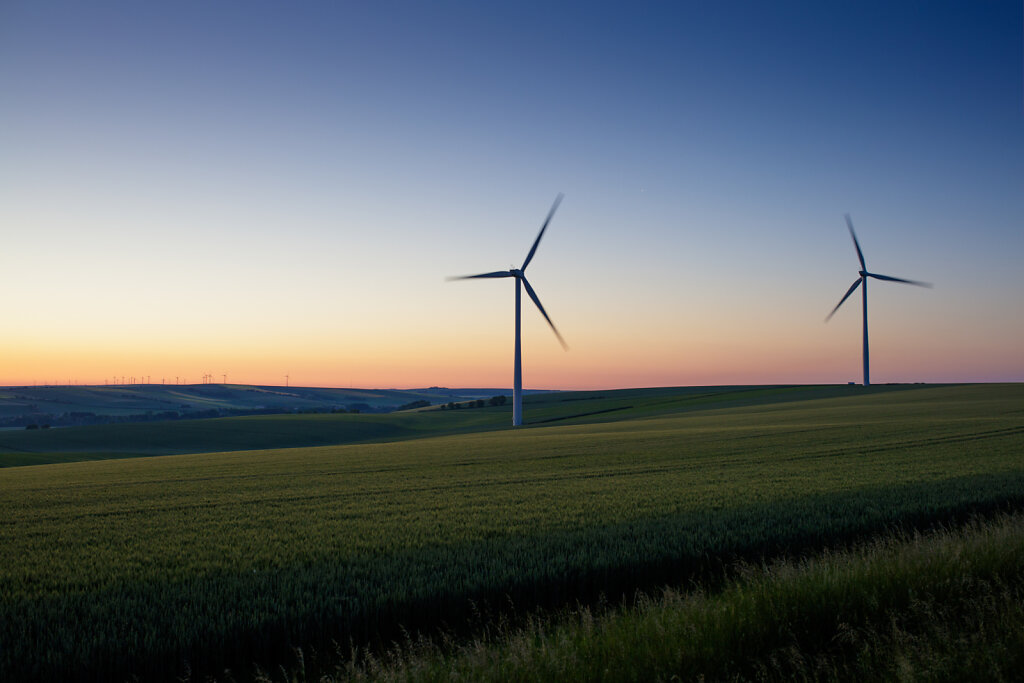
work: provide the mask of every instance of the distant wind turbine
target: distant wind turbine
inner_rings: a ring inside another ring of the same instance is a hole
[[[454,280],[488,278],[515,278],[516,283],[515,296],[515,331],[514,354],[513,411],[513,426],[520,426],[522,422],[522,374],[521,351],[521,288],[525,287],[527,293],[549,324],[564,349],[569,349],[543,307],[535,292],[525,277],[525,270],[533,258],[543,235],[563,197],[560,192],[555,200],[543,225],[525,260],[520,268],[468,276],[451,277],[447,280]]]
[[[896,282],[931,288],[931,283],[910,280],[872,273],[867,271],[864,257],[856,236],[850,216],[846,214],[845,218],[856,249],[861,268],[859,276],[839,302],[826,318],[824,322],[828,322],[844,302],[851,296],[858,286],[862,286],[863,316],[863,386],[870,386],[869,361],[868,324],[867,288],[867,278],[873,278],[886,281]]]

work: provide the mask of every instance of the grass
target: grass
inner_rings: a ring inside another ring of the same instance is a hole
[[[500,680],[505,681],[687,680],[992,681],[1017,680],[1024,662],[1024,516],[1018,513],[925,534],[896,534],[844,551],[741,567],[721,591],[667,588],[652,596],[641,594],[624,604],[594,608],[586,606],[548,616],[532,615],[524,626],[492,625],[480,636],[460,645],[448,639],[407,638],[379,657],[357,651],[339,652],[333,671],[319,679],[324,682],[361,680],[398,681]],[[305,679],[301,664],[278,676],[263,674],[264,681]]]
[[[502,430],[375,444],[182,455],[9,468],[0,472],[0,545],[8,559],[0,569],[0,679],[174,678],[187,660],[193,672],[249,671],[253,661],[271,663],[289,658],[291,644],[329,651],[332,640],[385,643],[407,629],[455,628],[472,617],[471,601],[496,609],[511,600],[526,609],[591,601],[690,577],[713,576],[738,557],[751,560],[846,542],[899,525],[924,525],[1024,502],[1023,386],[1008,385],[926,388],[800,401],[774,401],[751,406],[690,410],[690,399],[669,393],[620,397],[637,411],[632,418],[584,425],[563,421],[520,431]],[[589,412],[587,400],[612,401],[607,398],[551,402],[546,415]],[[447,412],[414,414],[417,420],[452,419]]]
[[[387,414],[311,414],[254,416],[143,423],[99,425],[32,431],[23,430],[0,432],[0,466],[19,466],[118,458],[272,448],[310,447],[323,445],[388,441],[415,438],[443,433],[495,428],[500,420],[494,409],[474,409],[438,414],[440,419],[419,413]]]
[[[276,415],[99,425],[43,430],[0,430],[0,467],[159,455],[305,447],[389,441],[504,429],[511,423],[511,404],[506,406],[441,411],[436,409],[386,414],[336,415]],[[572,392],[526,396],[525,403],[526,420],[532,424],[593,424],[742,406],[763,406],[813,399],[847,397],[921,391],[920,384],[871,387],[821,386],[739,387],[712,387],[623,390],[603,392]],[[226,391],[220,385],[200,385],[191,390]]]

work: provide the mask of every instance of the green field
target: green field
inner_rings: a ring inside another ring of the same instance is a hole
[[[1018,513],[921,534],[889,534],[847,550],[773,561],[761,566],[740,565],[720,590],[666,588],[653,595],[640,594],[617,605],[579,606],[549,614],[532,614],[520,627],[498,621],[473,639],[453,645],[440,638],[404,638],[379,656],[363,656],[355,650],[337,652],[333,669],[318,678],[323,683],[355,680],[443,682],[453,680],[502,681],[690,680],[725,681],[977,681],[982,682],[1019,680],[1024,663],[1024,515]],[[299,650],[285,672],[265,672],[260,682],[310,680],[305,652]]]
[[[718,574],[728,562],[836,545],[901,525],[922,525],[1024,504],[1024,385],[976,385],[945,387],[798,387],[654,390],[534,397],[526,406],[530,429],[507,430],[508,409],[494,408],[372,416],[294,416],[119,426],[150,428],[112,446],[117,431],[81,437],[73,429],[51,430],[33,454],[139,454],[181,450],[243,448],[275,434],[285,444],[320,425],[325,440],[390,442],[170,455],[0,469],[0,680],[173,678],[184,671],[209,672],[229,667],[244,679],[254,661],[269,665],[291,656],[291,644],[329,652],[332,641],[388,642],[406,629],[460,628],[478,611],[565,605]],[[26,455],[7,442],[9,465]]]
[[[502,429],[511,423],[511,404],[504,406],[441,411],[437,405],[429,409],[391,414],[324,414],[272,415],[101,425],[43,430],[0,430],[0,467],[140,456],[301,447],[387,441]],[[865,389],[845,386],[721,387],[622,390],[602,392],[563,392],[525,397],[527,423],[534,426],[569,423],[580,424],[615,421],[709,409],[774,403],[915,389],[907,385]],[[201,385],[197,388],[222,389],[215,385]]]

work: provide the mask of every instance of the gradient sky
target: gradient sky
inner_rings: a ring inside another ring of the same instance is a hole
[[[1020,0],[944,2],[666,3],[430,2],[98,2],[9,0],[0,5],[0,288],[0,384],[99,383],[120,376],[198,382],[206,372],[238,382],[362,387],[505,386],[511,385],[514,289],[511,279],[445,283],[444,276],[493,271],[521,264],[557,192],[567,195],[526,274],[571,348],[565,353],[536,309],[524,308],[524,384],[536,388],[861,381],[860,300],[852,297],[827,325],[824,318],[857,276],[858,264],[842,215],[851,213],[870,271],[936,283],[933,290],[873,281],[869,291],[873,382],[1024,381],[1024,21]]]

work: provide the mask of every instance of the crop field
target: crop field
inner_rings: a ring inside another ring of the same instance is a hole
[[[851,390],[845,387],[732,391],[653,390],[584,396],[535,397],[526,414],[536,425],[522,430],[496,429],[508,420],[505,410],[434,411],[372,418],[419,426],[420,438],[374,443],[98,460],[0,469],[0,680],[109,680],[137,676],[146,680],[230,669],[244,679],[255,661],[268,666],[288,657],[293,644],[330,651],[332,642],[385,643],[407,630],[457,629],[479,609],[565,605],[715,574],[726,563],[846,543],[899,525],[920,526],[1024,504],[1024,387],[1017,384]],[[437,420],[439,436],[430,436],[429,420]]]
[[[473,638],[455,644],[425,637],[400,639],[378,657],[359,657],[359,652],[338,652],[332,668],[321,674],[320,683],[367,680],[416,682],[475,681],[593,681],[606,679],[645,681],[920,681],[1017,681],[1024,666],[1024,514],[1016,513],[971,520],[965,524],[912,533],[896,531],[841,550],[773,560],[761,565],[740,564],[718,590],[669,586],[652,593],[640,593],[619,604],[578,605],[551,613],[533,614],[516,626],[499,620]],[[305,653],[298,649],[290,666],[260,675],[259,682],[310,680]]]
[[[44,430],[0,430],[0,467],[102,459],[220,451],[302,447],[388,441],[500,429],[511,422],[511,405],[442,411],[437,405],[427,410],[385,414],[311,414],[255,416],[87,426]],[[647,389],[598,392],[564,392],[526,397],[527,421],[533,425],[604,422],[725,407],[757,405],[839,396],[864,395],[864,388],[841,386],[783,386],[775,387],[707,387],[676,389]],[[896,392],[916,388],[911,386],[871,387],[867,392]]]

